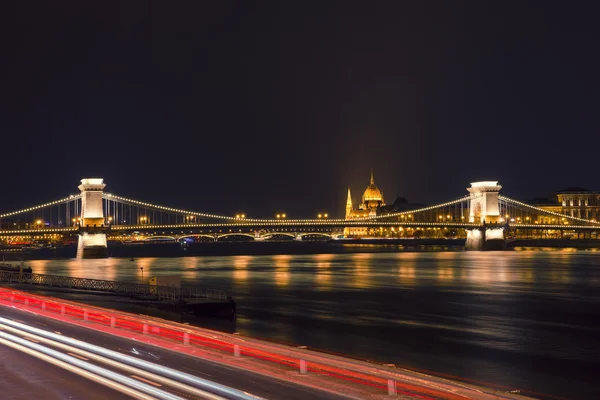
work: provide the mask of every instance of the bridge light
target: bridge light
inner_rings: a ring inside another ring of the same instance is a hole
[[[277,213],[276,218],[280,219],[278,218],[281,218],[281,214],[278,214]]]
[[[318,214],[317,218],[318,216],[318,218],[322,218],[322,214]]]
[[[328,214],[326,213],[322,216],[324,216],[324,218],[328,218]]]
[[[282,218],[286,218],[286,214],[284,212],[282,215]]]

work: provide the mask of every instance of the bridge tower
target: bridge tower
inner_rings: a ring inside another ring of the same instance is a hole
[[[79,234],[77,256],[79,258],[104,258],[108,257],[106,233],[109,227],[105,225],[102,196],[105,185],[102,178],[86,178],[81,180],[79,187],[81,194],[81,217],[79,225]]]
[[[470,202],[470,207],[469,222],[481,224],[481,227],[473,229],[467,231],[466,250],[502,250],[507,246],[504,237],[504,226],[501,220],[499,205],[499,192],[502,187],[495,181],[471,182],[471,187],[467,189],[473,197]]]

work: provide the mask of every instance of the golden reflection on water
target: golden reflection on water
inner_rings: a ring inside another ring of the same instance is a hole
[[[352,265],[354,273],[353,277],[352,286],[356,288],[364,289],[370,287],[370,273],[369,260],[373,255],[369,253],[358,253],[352,255]]]
[[[292,255],[275,255],[273,257],[275,270],[274,275],[274,280],[276,285],[281,286],[287,286],[289,282],[290,277],[289,268],[289,263],[292,258]]]
[[[454,269],[452,268],[448,268],[438,267],[437,273],[438,275],[438,280],[443,281],[453,281],[454,279]]]
[[[32,270],[33,273],[42,274],[47,274],[46,269],[49,262],[49,260],[34,260],[30,261],[26,262],[28,263],[24,263],[25,268],[29,266],[31,266]],[[13,264],[19,267],[20,263],[20,262],[18,263]]]
[[[407,266],[401,265],[398,269],[398,275],[399,279],[402,284],[407,285],[411,288],[413,288],[415,283],[415,267],[413,266]]]
[[[319,290],[324,290],[326,291],[331,290],[331,261],[333,258],[334,254],[317,254],[313,256],[316,265],[315,280],[315,287]]]
[[[244,281],[248,279],[248,265],[251,258],[250,256],[234,256],[233,261],[233,279],[236,281]]]
[[[156,258],[140,258],[135,260],[135,264],[137,268],[136,275],[141,282],[146,283],[149,279],[153,277],[152,265],[156,260]]]

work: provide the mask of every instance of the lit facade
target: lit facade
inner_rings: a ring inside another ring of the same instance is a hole
[[[561,214],[571,217],[587,219],[596,221],[600,220],[600,192],[577,187],[569,187],[556,193],[556,200],[549,201],[544,204],[539,204],[538,207],[545,210]],[[551,223],[551,217],[543,216],[538,216],[539,223]]]
[[[375,185],[373,171],[371,171],[370,182],[362,196],[362,201],[357,208],[354,208],[351,196],[350,188],[348,191],[345,218],[347,220],[357,219],[376,216],[379,209],[385,205],[385,203],[382,191]],[[344,230],[345,236],[366,236],[368,233],[368,227],[349,227]]]

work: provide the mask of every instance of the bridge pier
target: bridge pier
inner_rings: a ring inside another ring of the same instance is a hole
[[[106,234],[108,228],[105,224],[102,196],[105,185],[102,178],[87,178],[81,180],[81,184],[79,188],[81,192],[81,217],[79,229],[79,233],[77,253],[77,258],[108,258],[108,252]]]
[[[467,230],[467,239],[465,245],[465,249],[478,251],[487,250],[506,250],[506,241],[504,237],[504,226],[492,227],[484,227],[476,229]]]
[[[499,191],[501,188],[497,181],[471,182],[471,187],[467,189],[471,194],[469,222],[474,223],[480,223],[483,225],[476,229],[467,230],[466,250],[502,250],[506,248],[506,241],[504,237],[504,231],[505,227],[501,222],[503,221],[499,212]]]

